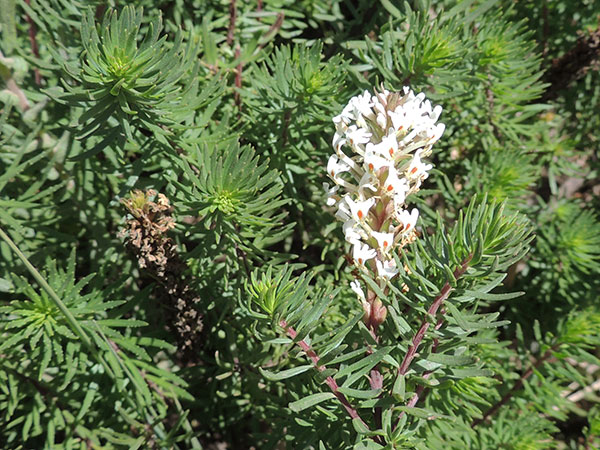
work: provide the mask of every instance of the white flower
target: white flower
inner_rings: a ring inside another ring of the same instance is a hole
[[[359,241],[363,238],[366,237],[366,233],[356,226],[357,222],[352,219],[349,219],[344,222],[343,226],[343,230],[345,237],[346,241],[353,244]]]
[[[431,145],[437,141],[441,136],[445,130],[445,125],[444,123],[440,123],[435,126],[434,130],[433,135],[429,137],[429,144]]]
[[[377,153],[369,150],[367,150],[364,157],[364,164],[367,169],[372,172],[376,171],[382,167],[388,167],[393,164],[391,161],[381,156]]]
[[[332,145],[336,151],[337,152],[339,152],[342,146],[346,143],[346,139],[345,134],[343,134],[336,132],[334,135],[332,142]]]
[[[394,259],[388,260],[383,262],[377,258],[376,264],[378,275],[383,278],[390,279],[394,277],[398,272],[398,270]]]
[[[375,250],[370,247],[366,244],[363,244],[359,242],[355,242],[353,249],[353,259],[358,265],[362,266],[370,259],[374,258],[377,254]]]
[[[432,113],[429,114],[430,119],[435,122],[436,122],[441,114],[442,110],[442,109],[441,105],[436,105],[433,109]]]
[[[375,259],[376,272],[380,280],[393,278],[399,271],[392,256],[412,240],[419,214],[415,207],[410,212],[403,209],[408,196],[416,192],[433,166],[421,160],[430,154],[432,146],[444,132],[445,126],[437,121],[442,111],[441,105],[433,105],[425,97],[424,93],[415,94],[410,88],[404,86],[403,93],[384,91],[372,95],[367,91],[352,98],[339,115],[333,118],[336,130],[332,142],[335,151],[328,161],[327,172],[336,185],[330,188],[328,184],[324,185],[329,206],[337,205],[336,218],[342,221],[345,240],[353,245],[352,255],[355,263],[364,270],[371,270],[371,266],[365,264],[367,260]],[[370,306],[358,281],[350,284],[368,313]],[[374,212],[369,216],[372,207]]]
[[[387,126],[388,117],[386,114],[382,113],[378,113],[376,117],[376,121],[379,126],[381,129],[385,129]]]
[[[356,150],[358,146],[370,142],[371,136],[373,134],[366,129],[361,127],[360,128],[355,125],[351,125],[346,132],[346,138],[348,143]]]
[[[376,178],[372,176],[372,174],[365,172],[362,176],[359,182],[358,192],[362,196],[366,195],[365,194],[365,189],[368,189],[374,192],[378,191],[375,185]]]
[[[327,172],[335,181],[338,177],[340,173],[349,171],[351,166],[339,160],[338,156],[336,154],[332,154],[329,159],[327,167]]]
[[[397,211],[396,216],[397,220],[402,223],[403,227],[403,234],[407,234],[414,229],[419,215],[418,209],[414,208],[409,214],[408,210],[403,210]]]
[[[349,104],[351,104],[355,112],[357,120],[360,116],[367,117],[371,117],[373,113],[372,108],[373,104],[371,95],[366,89],[363,94],[354,97],[350,100]]]
[[[352,290],[356,293],[360,300],[365,301],[366,301],[366,298],[363,290],[362,289],[358,280],[353,280],[350,284]]]
[[[389,112],[389,114],[393,128],[397,133],[405,133],[412,128],[418,120],[418,110],[410,109],[400,106],[395,109],[397,110]]]
[[[361,222],[367,218],[370,208],[375,204],[375,198],[372,197],[368,199],[363,201],[359,201],[355,202],[349,196],[345,196],[346,201],[351,210],[352,216],[356,222]]]
[[[370,306],[366,299],[364,292],[362,289],[358,280],[355,280],[350,283],[351,288],[356,294],[366,314],[370,309]]]
[[[389,251],[392,246],[394,242],[394,233],[388,233],[372,231],[371,235],[377,240],[379,249],[384,253]]]
[[[394,202],[398,207],[402,205],[406,200],[406,198],[408,190],[408,185],[404,184],[402,187],[403,190],[397,190],[394,195]],[[406,187],[406,190],[404,190],[404,187]],[[405,181],[404,178],[403,181]]]
[[[340,200],[338,204],[338,209],[335,215],[340,221],[345,222],[351,219],[351,212],[346,201],[345,201],[347,196],[346,196]]]
[[[428,172],[433,166],[430,164],[425,164],[421,162],[420,155],[421,151],[417,151],[414,156],[406,171],[407,178],[412,179],[418,179],[422,180],[428,178]]]
[[[384,184],[384,192],[390,194],[394,195],[394,201],[397,203],[404,203],[405,198],[406,194],[409,190],[409,186],[407,180],[404,178],[398,178],[398,171],[391,165],[388,170],[388,175]]]
[[[341,114],[333,118],[333,121],[336,126],[337,133],[343,133],[347,130],[349,123],[355,119],[354,115],[351,108],[345,107]]]
[[[368,151],[372,151],[383,157],[387,159],[393,160],[398,151],[398,142],[394,132],[391,134],[386,136],[382,139],[380,143],[372,146],[367,145],[366,149],[368,153]]]
[[[329,183],[325,182],[324,181],[323,186],[324,189],[327,194],[327,200],[326,202],[327,206],[333,206],[336,202],[337,201],[335,197],[338,190],[339,190],[339,186],[337,185],[332,186],[334,187],[329,188]]]

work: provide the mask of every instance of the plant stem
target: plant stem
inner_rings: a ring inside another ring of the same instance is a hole
[[[419,329],[415,335],[409,348],[398,370],[398,375],[405,375],[409,367],[416,355],[417,350],[421,343],[430,325],[427,317],[425,317]],[[451,282],[446,282],[442,288],[439,295],[434,300],[427,313],[428,316],[435,316],[442,303],[449,295],[452,290]],[[471,253],[470,255],[466,257],[461,266],[454,271],[453,276],[457,280],[465,273],[473,256]]]
[[[37,32],[35,24],[29,15],[26,12],[26,20],[29,26],[29,32],[28,30],[30,42],[33,54],[38,60],[40,57],[39,50],[37,42],[36,37]],[[34,68],[35,80],[36,84],[40,85],[42,81],[41,75],[38,68]],[[30,7],[30,0],[25,0],[25,3]]]
[[[236,0],[230,0],[229,12],[230,20],[228,30],[226,42],[229,45],[233,44],[237,15]]]
[[[340,392],[337,383],[332,376],[328,376],[325,381],[335,396],[342,404],[344,408],[352,419],[358,419],[364,427],[368,428],[367,424],[364,421],[359,415],[357,410],[352,406],[344,394]],[[299,346],[311,360],[314,366],[319,372],[323,372],[327,368],[320,364],[320,358],[312,348],[303,340],[296,342]],[[297,333],[295,329],[287,324],[286,320],[282,320],[278,323],[285,331],[288,336],[293,339],[297,338]]]
[[[411,399],[407,403],[407,407],[414,407],[418,402],[422,394],[425,389],[425,385],[420,385],[415,389],[415,393]],[[431,349],[431,353],[436,353],[439,343],[439,339],[435,338]],[[423,378],[425,380],[429,379],[433,372],[432,370],[429,370],[424,373]],[[440,318],[435,326],[435,330],[438,330],[444,322],[442,318]],[[403,416],[405,412],[403,410],[399,415],[399,419]]]
[[[80,325],[77,320],[51,287],[27,258],[5,232],[0,227],[0,236],[9,246],[24,264],[33,277],[46,292],[54,303],[59,309],[75,332],[83,342],[85,346],[95,352],[95,348],[91,340]]]
[[[430,324],[427,317],[425,317],[419,329],[415,335],[409,348],[398,370],[398,375],[405,375],[409,367],[416,355],[417,350],[421,343]],[[452,289],[450,282],[446,282],[428,310],[427,316],[435,316],[443,301],[447,299]],[[457,280],[465,273],[474,254],[469,254],[460,266],[453,273],[454,280]],[[424,386],[418,386],[414,394],[407,404],[408,407],[414,407],[418,401],[421,395],[424,390]],[[435,329],[439,329],[444,321],[441,317],[436,324]],[[397,427],[401,417],[403,416],[403,412],[401,412],[393,429]],[[434,348],[437,348],[438,341],[434,339]],[[430,372],[427,377],[431,375]]]

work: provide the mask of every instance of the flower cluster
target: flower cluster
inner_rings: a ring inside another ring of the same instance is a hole
[[[336,132],[333,139],[334,152],[327,163],[327,173],[335,184],[332,188],[325,182],[328,206],[337,206],[336,217],[344,223],[343,228],[346,240],[353,245],[352,256],[355,265],[361,270],[370,270],[381,280],[391,279],[399,272],[393,255],[401,248],[415,239],[415,227],[419,212],[417,208],[407,209],[406,204],[407,197],[418,191],[432,166],[422,161],[431,153],[431,147],[441,136],[445,128],[444,124],[436,122],[442,110],[441,106],[432,106],[423,93],[416,95],[406,86],[402,93],[385,91],[372,95],[367,91],[351,99],[340,115],[334,117]],[[366,298],[356,280],[351,286],[365,306]]]

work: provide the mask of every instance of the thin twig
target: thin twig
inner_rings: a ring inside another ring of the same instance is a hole
[[[430,324],[427,317],[436,315],[444,300],[447,299],[452,289],[450,282],[446,282],[428,310],[427,315],[423,320],[421,326],[415,335],[411,344],[398,370],[398,375],[405,375],[416,355],[420,345]],[[454,280],[457,280],[465,273],[474,254],[469,254],[460,266],[453,273]],[[414,395],[409,401],[407,407],[414,407],[418,401],[425,387],[419,386],[416,390]],[[436,324],[434,329],[439,329],[444,321],[441,317]],[[398,426],[400,420],[404,413],[401,412],[395,424],[394,429]],[[438,342],[434,339],[434,345],[437,349]]]
[[[409,367],[416,355],[418,348],[420,345],[430,324],[427,317],[425,317],[419,329],[415,335],[401,364],[398,370],[398,375],[405,375]],[[446,282],[442,288],[439,295],[434,300],[427,313],[427,316],[435,316],[442,303],[449,295],[452,290],[451,282]],[[453,276],[457,280],[465,273],[473,256],[471,253],[463,262],[461,266],[454,271]]]
[[[418,385],[413,396],[407,403],[407,407],[412,408],[417,404],[420,399],[422,394],[425,389],[425,385]],[[439,343],[439,339],[434,338],[431,350],[431,353],[436,353]],[[424,373],[422,378],[426,380],[430,378],[434,371],[433,370],[429,370]],[[437,330],[441,327],[444,322],[443,318],[439,318],[437,323],[434,329]],[[404,411],[399,414],[399,418],[403,417]]]
[[[26,15],[26,20],[29,26],[29,38],[33,54],[38,60],[40,57],[39,50],[37,42],[36,37],[37,32],[35,24],[31,18],[27,13]],[[42,81],[42,78],[38,68],[34,68],[35,79],[36,85],[41,85]],[[25,3],[30,7],[30,0],[25,0]]]
[[[337,383],[332,376],[328,376],[325,381],[335,396],[342,404],[344,408],[352,419],[358,419],[364,427],[368,428],[368,426],[360,416],[358,412],[350,403],[344,394],[340,392]],[[303,340],[296,342],[299,346],[311,360],[314,366],[319,372],[323,372],[326,368],[325,366],[320,364],[320,358],[312,348]],[[293,327],[289,326],[285,320],[281,320],[279,324],[290,338],[294,340],[297,336],[297,332]]]
[[[229,45],[232,45],[234,37],[236,22],[237,15],[236,0],[231,0],[229,8],[229,14],[230,18],[227,37],[226,43]]]
[[[238,109],[238,113],[241,114],[241,99],[240,94],[242,86],[242,75],[243,65],[242,61],[240,57],[241,56],[241,52],[239,44],[237,44],[235,52],[235,59],[239,60],[235,73],[235,79],[234,81],[236,89],[234,93],[234,100],[235,104]]]

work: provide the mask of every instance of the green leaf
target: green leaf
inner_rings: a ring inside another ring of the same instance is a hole
[[[405,397],[405,376],[401,374],[398,374],[395,381],[392,389],[392,393],[396,398],[400,402],[404,401]]]
[[[289,369],[285,370],[275,373],[265,370],[259,367],[260,373],[266,378],[271,381],[277,381],[287,379],[305,372],[314,367],[311,365],[302,365],[304,366],[299,366]]]
[[[291,410],[295,412],[299,412],[310,407],[330,399],[335,398],[334,393],[326,392],[322,393],[313,394],[291,403],[288,405]]]
[[[494,375],[493,371],[489,369],[482,369],[472,368],[470,369],[452,369],[449,371],[451,376],[458,378],[479,377],[490,377]]]
[[[427,360],[432,362],[439,363],[446,366],[460,366],[472,364],[475,360],[475,358],[469,356],[463,355],[453,355],[434,353],[432,353],[426,356]]]
[[[364,434],[369,433],[369,430],[362,420],[359,418],[354,418],[352,421],[353,426],[355,430],[358,434]]]
[[[384,347],[378,350],[374,353],[340,370],[335,378],[340,379],[341,377],[348,376],[348,377],[343,384],[344,387],[349,387],[357,380],[365,375],[387,355],[394,347],[389,345],[388,347]]]
[[[343,387],[339,387],[337,390],[348,397],[355,398],[364,399],[368,399],[376,397],[382,392],[382,389],[368,390],[361,390]]]
[[[449,420],[456,420],[450,416],[442,415],[430,410],[424,408],[420,408],[403,406],[397,406],[396,409],[419,418],[431,420],[434,419],[439,419],[441,418]]]

